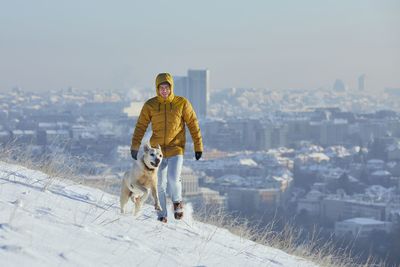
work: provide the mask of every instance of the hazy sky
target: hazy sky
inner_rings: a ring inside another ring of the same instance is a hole
[[[400,87],[400,0],[365,0],[265,1],[206,0],[198,1],[141,1],[59,0],[11,1],[0,0],[0,90],[6,90],[17,85],[27,90],[40,90],[65,88],[69,86],[90,89],[101,88],[105,89],[153,86],[155,75],[159,72],[170,72],[175,75],[185,75],[188,68],[208,68],[211,73],[211,89],[231,87],[258,87],[274,89],[331,87],[337,77],[351,86],[356,86],[357,76],[366,73],[366,86],[371,89],[387,87]]]

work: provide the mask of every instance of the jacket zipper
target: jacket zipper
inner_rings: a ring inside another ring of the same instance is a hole
[[[166,102],[165,105],[165,121],[164,136],[164,150],[166,154],[166,134],[167,130],[166,132],[167,128],[167,119],[166,106]]]

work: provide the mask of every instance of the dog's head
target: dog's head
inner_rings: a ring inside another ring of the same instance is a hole
[[[158,168],[162,160],[163,155],[162,152],[160,145],[159,144],[157,148],[150,147],[152,146],[149,144],[145,144],[144,147],[143,159],[146,166],[153,168]]]

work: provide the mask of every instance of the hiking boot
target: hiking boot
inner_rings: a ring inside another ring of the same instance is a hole
[[[158,218],[158,221],[165,223],[167,223],[167,217],[162,217]]]
[[[179,220],[182,219],[183,215],[183,207],[182,202],[176,202],[178,203],[173,203],[174,213],[174,215],[175,219]]]

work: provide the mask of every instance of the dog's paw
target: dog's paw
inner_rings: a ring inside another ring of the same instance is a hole
[[[160,205],[158,204],[155,205],[155,210],[160,211],[162,211],[162,209]]]

